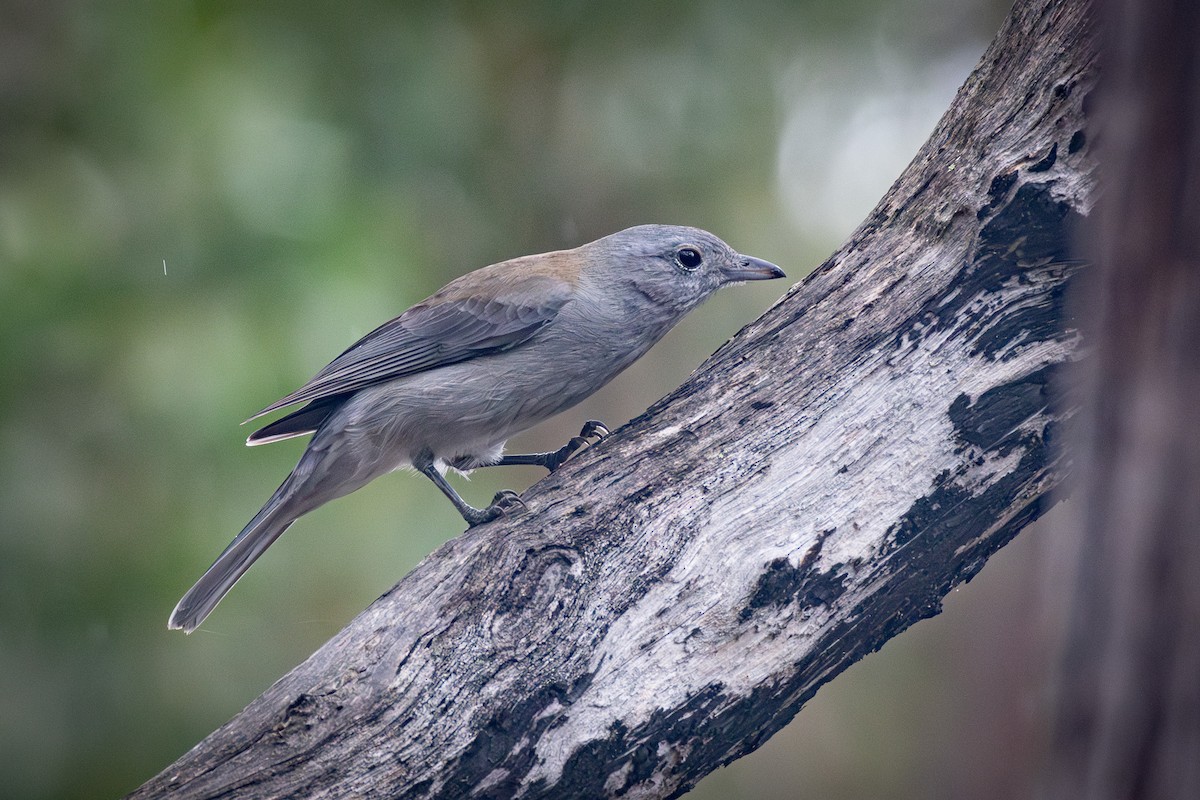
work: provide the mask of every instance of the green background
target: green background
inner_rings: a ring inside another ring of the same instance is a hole
[[[0,764],[5,797],[111,797],[130,791],[235,713],[464,525],[427,480],[393,474],[304,518],[255,567],[194,636],[165,630],[172,605],[267,497],[299,456],[301,441],[246,450],[240,420],[299,385],[351,341],[461,273],[508,257],[574,245],[646,221],[698,225],[802,278],[854,229],[921,144],[998,27],[1007,7],[993,0],[880,2],[456,3],[4,2],[0,7],[0,408]],[[1043,729],[1028,674],[1047,662],[1036,596],[1044,534],[1026,534],[930,620],[840,677],[760,752],[706,779],[695,798],[1007,796],[1020,786]],[[787,288],[777,281],[727,290],[691,316],[644,360],[583,406],[514,440],[512,450],[555,448],[591,416],[618,426],[662,395]],[[477,505],[501,488],[525,488],[539,470],[490,470],[458,486]]]

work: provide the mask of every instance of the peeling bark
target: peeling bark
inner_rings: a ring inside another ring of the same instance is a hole
[[[1071,229],[1092,204],[1093,184],[1085,111],[1094,80],[1094,53],[1084,2],[1021,1],[925,146],[860,228],[828,261],[705,363],[680,389],[525,493],[529,512],[468,531],[440,548],[299,667],[138,792],[134,797],[567,797],[679,795],[716,767],[753,750],[786,724],[823,683],[912,624],[939,611],[942,597],[1043,511],[1063,472],[1052,445],[1066,412],[1051,403],[1049,383],[1076,352],[1077,336],[1063,309],[1062,295],[1082,265],[1070,257]]]

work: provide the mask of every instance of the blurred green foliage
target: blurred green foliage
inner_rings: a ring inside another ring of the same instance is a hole
[[[131,790],[241,708],[463,525],[424,479],[391,476],[302,520],[247,576],[198,634],[186,638],[164,628],[169,609],[290,469],[303,443],[246,450],[241,419],[301,383],[352,340],[465,271],[511,256],[575,245],[632,224],[654,221],[699,225],[801,277],[850,232],[915,151],[999,24],[1003,3],[942,0],[819,2],[518,3],[48,2],[5,0],[0,27],[0,355],[8,377],[0,387],[0,761],[7,797],[108,797]],[[627,375],[581,408],[513,443],[518,447],[553,448],[589,416],[620,424],[683,380],[703,358],[783,291],[778,284],[729,290],[700,311]],[[490,471],[463,490],[476,503],[503,487],[523,488],[539,473]],[[735,794],[726,769],[710,796]],[[769,776],[746,796],[773,796]]]

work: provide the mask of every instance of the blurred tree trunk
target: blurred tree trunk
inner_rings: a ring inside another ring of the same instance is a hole
[[[1052,443],[1069,411],[1050,403],[1049,386],[1075,352],[1078,337],[1063,312],[1062,295],[1082,265],[1068,253],[1073,227],[1091,207],[1093,184],[1085,110],[1094,80],[1094,53],[1084,0],[1020,1],[926,144],[864,223],[827,262],[704,364],[677,392],[525,493],[528,512],[469,530],[439,549],[310,658],[137,793],[136,797],[661,797],[681,794],[714,769],[756,748],[786,724],[821,685],[919,619],[938,613],[945,593],[980,570],[988,557],[1044,511],[1063,474]]]
[[[1081,576],[1068,643],[1050,788],[1053,798],[1200,798],[1200,5],[1193,0],[1109,0],[1101,4],[1104,29],[1104,84],[1100,103],[1103,200],[1087,240],[1098,265],[1079,307],[1094,354],[1079,367],[1087,398],[1075,436],[1080,514],[1084,529]]]

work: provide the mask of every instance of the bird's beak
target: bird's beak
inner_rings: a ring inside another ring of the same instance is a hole
[[[760,259],[743,255],[738,255],[729,266],[721,268],[727,282],[734,282],[775,279],[786,277],[785,273],[776,265]]]

